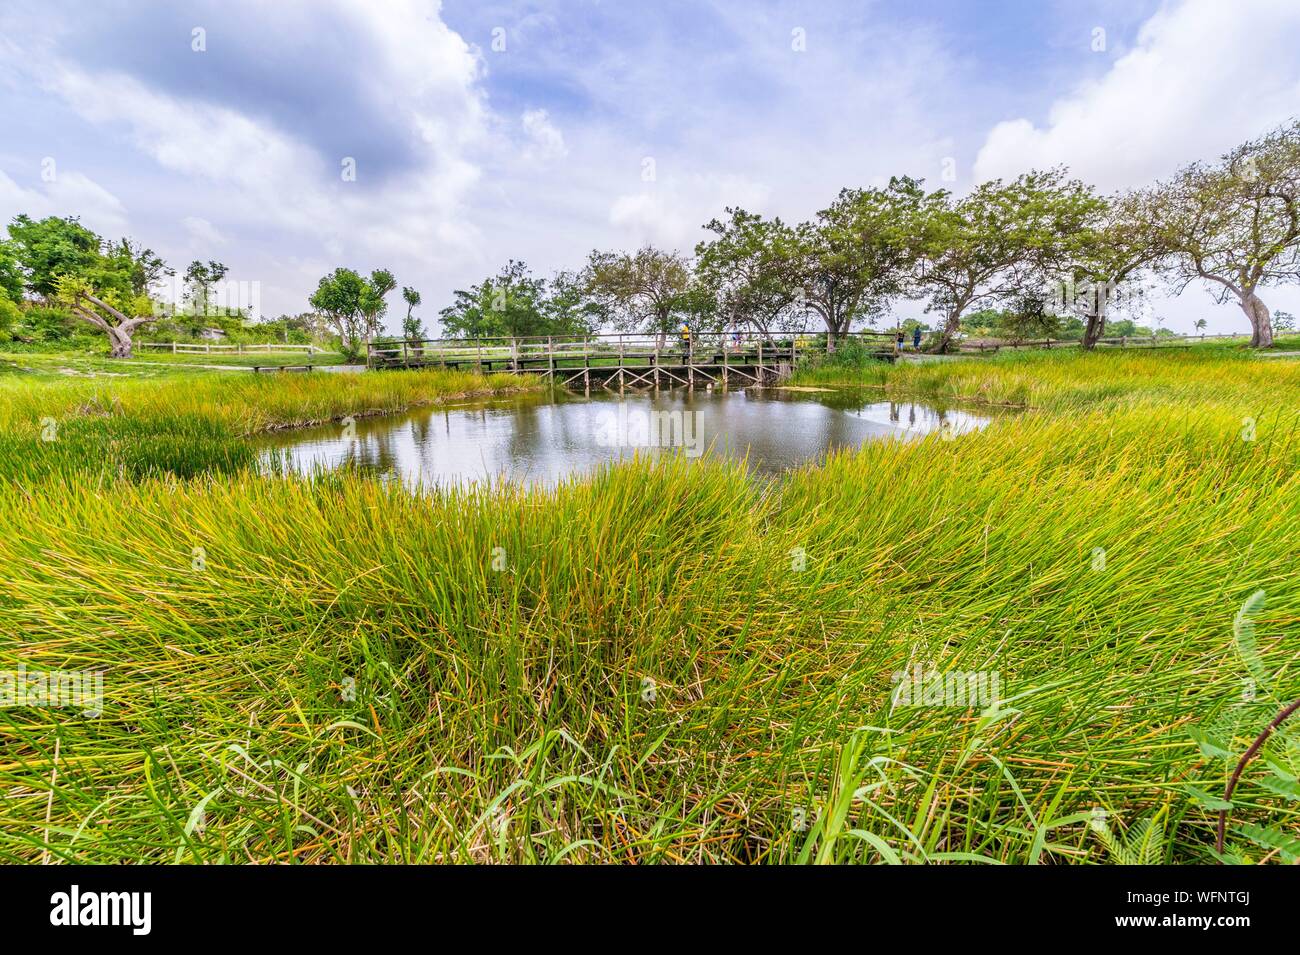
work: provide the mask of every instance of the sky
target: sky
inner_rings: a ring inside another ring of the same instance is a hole
[[[103,236],[139,239],[181,272],[192,259],[223,261],[265,316],[302,312],[319,278],[341,264],[363,271],[384,267],[423,294],[422,316],[431,329],[455,290],[483,280],[513,257],[543,275],[579,267],[593,248],[631,250],[647,242],[689,253],[705,235],[701,225],[733,205],[796,222],[811,217],[843,188],[879,185],[902,173],[961,193],[988,179],[1061,164],[1105,192],[1147,184],[1194,160],[1208,160],[1300,113],[1300,3],[1295,0],[855,0],[660,2],[443,0],[197,0],[193,2],[0,0],[0,224],[17,215],[75,215]],[[1244,315],[1195,284],[1179,295],[1154,299],[1150,316],[1181,332],[1203,317],[1212,331],[1248,331]],[[1265,303],[1300,315],[1300,288],[1269,290]],[[898,315],[920,315],[920,305],[899,302]],[[389,324],[405,309],[394,294]]]

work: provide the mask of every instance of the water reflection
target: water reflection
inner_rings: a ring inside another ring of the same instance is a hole
[[[824,457],[829,450],[856,447],[870,440],[909,439],[939,430],[954,436],[983,427],[989,420],[958,409],[946,409],[920,402],[880,401],[878,393],[773,389],[720,392],[675,390],[649,394],[577,396],[561,392],[524,395],[502,400],[420,410],[408,414],[357,420],[352,434],[341,424],[279,434],[264,440],[266,453],[279,453],[291,468],[304,473],[347,465],[378,474],[398,477],[411,484],[462,484],[500,477],[526,483],[552,484],[569,475],[589,472],[601,463],[634,454],[692,454],[693,450],[744,458],[759,472],[773,474]]]

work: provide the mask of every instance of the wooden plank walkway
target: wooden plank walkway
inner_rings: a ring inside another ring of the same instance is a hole
[[[789,376],[798,360],[827,348],[824,334],[808,333],[780,336],[761,336],[753,333],[700,335],[687,347],[684,341],[670,337],[618,334],[591,335],[564,339],[555,337],[468,339],[427,339],[369,345],[366,364],[372,368],[409,368],[434,367],[543,376],[569,388],[590,390],[593,386],[617,391],[683,386],[772,384]],[[868,350],[885,360],[895,359],[894,337],[885,332],[852,333]]]

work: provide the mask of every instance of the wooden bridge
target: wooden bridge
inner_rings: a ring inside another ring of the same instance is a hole
[[[617,391],[679,386],[772,384],[789,376],[798,361],[836,347],[822,334],[804,332],[775,337],[749,332],[699,334],[689,342],[668,336],[626,334],[468,339],[428,339],[373,343],[367,346],[368,368],[409,368],[430,367],[540,375],[567,387],[589,390],[594,386]],[[856,332],[846,337],[859,340],[864,348],[884,360],[896,358],[895,335],[884,332]]]

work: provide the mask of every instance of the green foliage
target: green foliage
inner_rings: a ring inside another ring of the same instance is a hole
[[[14,304],[21,302],[24,290],[23,275],[13,243],[0,240],[0,298],[6,298]]]
[[[369,278],[364,278],[352,269],[341,267],[320,280],[316,290],[309,299],[309,303],[314,309],[323,314],[339,336],[340,349],[353,360],[362,354],[364,341],[369,341],[381,331],[383,318],[387,309],[386,297],[397,285],[391,272],[381,269],[373,271]]]
[[[921,207],[927,201],[918,181],[906,177],[894,177],[885,189],[845,190],[812,221],[803,223],[776,241],[785,287],[797,290],[795,308],[802,313],[810,311],[820,316],[832,337],[843,336],[857,320],[873,321],[885,312],[891,299],[903,292],[910,271],[917,260],[917,248],[913,233]]]
[[[184,291],[182,307],[176,314],[176,325],[188,336],[197,337],[204,328],[212,326],[213,320],[226,316],[225,309],[218,309],[213,299],[213,287],[222,281],[228,273],[228,266],[218,261],[203,262],[196,260],[190,263],[184,275]],[[237,313],[242,320],[242,313]]]
[[[719,328],[742,328],[748,325],[753,331],[765,334],[773,329],[801,324],[804,317],[795,306],[802,301],[799,290],[791,287],[785,257],[787,250],[793,246],[793,233],[778,219],[767,220],[743,209],[727,207],[727,221],[713,219],[703,228],[714,233],[716,238],[697,244],[695,270],[697,294],[709,296]]]
[[[586,293],[593,297],[601,314],[608,317],[619,330],[668,336],[674,334],[683,319],[699,318],[708,313],[707,296],[702,290],[693,294],[691,264],[680,254],[645,246],[633,253],[594,250],[589,256],[581,281]]]
[[[1029,299],[1042,297],[1046,277],[1072,266],[1090,237],[1089,226],[1105,205],[1084,183],[1067,179],[1064,169],[1028,172],[1007,183],[997,179],[981,185],[959,200],[942,191],[928,195],[920,202],[912,229],[921,263],[913,279],[913,289],[928,298],[928,308],[944,316],[941,346],[957,334],[966,310],[1014,302],[1022,315]]]
[[[468,289],[455,291],[454,303],[440,311],[443,332],[450,337],[483,338],[505,338],[552,335],[561,336],[577,335],[590,330],[591,305],[583,287],[570,276],[562,274],[549,284],[543,279],[533,276],[525,263],[511,260],[499,273]]]
[[[403,299],[407,305],[407,312],[402,325],[402,332],[404,339],[415,340],[424,338],[426,334],[423,324],[419,318],[413,314],[413,309],[421,305],[421,294],[412,287],[403,287],[402,291]]]
[[[6,296],[0,295],[0,341],[8,342],[11,338],[14,326],[21,320],[21,311],[16,303]]]
[[[16,260],[24,273],[26,288],[34,294],[49,299],[57,293],[58,282],[61,276],[87,276],[99,262],[101,241],[97,235],[80,224],[76,217],[62,218],[52,216],[36,221],[25,214],[20,214],[7,227]]]
[[[1005,341],[1026,341],[1048,339],[1069,341],[1082,339],[1085,327],[1083,320],[1073,315],[1064,316],[1048,311],[1039,297],[1031,296],[1023,298],[1012,308],[988,308],[973,312],[965,317],[963,324],[967,336],[994,338]],[[1112,332],[1117,336],[1124,332]]]
[[[1137,865],[1158,865],[1163,861],[1166,848],[1165,833],[1161,817],[1155,816],[1143,818],[1131,827],[1127,833],[1117,833],[1112,830],[1105,816],[1099,816],[1092,824],[1093,830],[1106,851],[1111,864],[1130,866]]]
[[[88,335],[92,332],[85,324],[74,319],[70,312],[64,308],[30,305],[21,311],[19,320],[14,329],[14,334],[28,340],[48,343],[65,342],[79,335]]]

